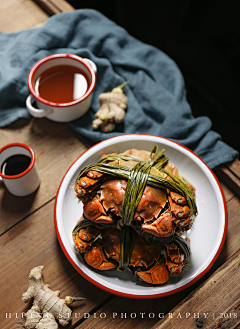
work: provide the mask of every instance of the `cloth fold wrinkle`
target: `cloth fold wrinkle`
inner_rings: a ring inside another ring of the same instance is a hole
[[[98,142],[114,136],[135,133],[141,133],[162,136],[178,142],[193,150],[198,155],[212,168],[225,162],[231,161],[238,156],[238,152],[223,142],[220,135],[211,130],[211,121],[206,117],[194,118],[186,98],[186,91],[183,77],[175,62],[160,50],[150,45],[145,44],[131,36],[124,29],[94,10],[88,9],[82,9],[55,15],[49,18],[43,27],[26,30],[15,33],[0,33],[0,128],[8,125],[21,117],[31,118],[25,106],[25,100],[29,93],[27,82],[27,77],[30,69],[37,61],[46,56],[55,53],[70,53],[89,58],[97,64],[97,83],[93,95],[92,105],[88,112],[82,117],[68,124],[76,131],[79,137],[88,147]],[[128,105],[124,122],[117,125],[115,131],[108,133],[92,130],[92,120],[99,107],[98,97],[102,93],[108,91],[127,80],[131,83],[123,89],[128,99]]]

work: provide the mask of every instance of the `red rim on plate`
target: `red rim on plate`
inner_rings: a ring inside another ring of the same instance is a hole
[[[90,277],[80,269],[77,265],[73,260],[66,249],[62,240],[58,229],[57,220],[57,205],[59,192],[66,175],[72,167],[84,154],[97,145],[116,138],[123,137],[123,135],[113,137],[106,140],[100,142],[94,145],[88,149],[83,153],[74,161],[65,174],[61,182],[56,195],[54,210],[54,220],[55,228],[58,240],[63,251],[68,260],[77,271],[87,280],[99,288],[113,294],[123,297],[137,299],[153,299],[170,295],[174,294],[183,290],[189,287],[196,282],[206,274],[211,268],[218,257],[223,247],[227,233],[228,219],[227,206],[224,194],[221,186],[217,178],[213,172],[205,162],[197,155],[193,151],[186,147],[176,142],[164,137],[160,137],[155,135],[145,134],[126,134],[125,137],[132,136],[145,136],[154,137],[158,139],[160,138],[177,145],[185,149],[191,153],[202,162],[202,163],[209,171],[212,175],[216,182],[219,188],[222,198],[224,209],[225,220],[224,224],[224,228],[221,242],[216,253],[211,261],[207,267],[186,284],[180,287],[174,289],[170,291],[156,294],[152,295],[142,295],[130,294],[111,289],[101,284]]]

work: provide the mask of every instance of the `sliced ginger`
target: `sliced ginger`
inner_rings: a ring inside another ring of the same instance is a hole
[[[100,108],[95,114],[96,119],[92,123],[92,127],[97,130],[100,126],[103,132],[110,132],[114,130],[117,123],[123,122],[125,115],[125,110],[128,104],[126,95],[123,92],[123,88],[129,83],[128,81],[115,88],[113,88],[111,92],[102,93],[99,97]]]

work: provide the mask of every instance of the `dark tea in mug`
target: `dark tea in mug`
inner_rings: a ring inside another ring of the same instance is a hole
[[[14,176],[20,174],[26,170],[29,166],[31,162],[31,158],[29,156],[22,154],[16,154],[18,155],[13,155],[6,159],[3,163],[1,167],[1,172],[3,175]]]
[[[74,66],[66,65],[59,65],[50,68],[41,73],[38,77],[35,84],[35,90],[38,95],[46,100],[57,103],[66,103],[71,102],[83,96],[87,91],[90,84],[90,81],[86,74],[80,69]]]

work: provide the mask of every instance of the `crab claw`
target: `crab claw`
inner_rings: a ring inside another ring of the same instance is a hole
[[[80,229],[78,233],[74,235],[74,241],[76,249],[81,253],[85,252],[86,248],[92,244],[95,238],[96,238],[100,231],[100,229],[94,226],[88,226],[88,227]]]
[[[171,197],[169,197],[170,208],[173,213],[177,218],[181,218],[186,217],[189,213],[189,207],[187,206],[182,206],[181,204],[177,204],[174,202],[173,201]]]
[[[108,223],[106,224],[112,223],[114,222],[112,218],[106,214],[106,213],[103,206],[102,205],[98,195],[95,195],[93,199],[91,199],[84,203],[84,207],[83,208],[85,217],[88,219],[92,220],[93,222],[100,223]]]
[[[186,204],[186,202],[185,198],[178,194],[174,192],[170,192],[169,194],[169,198],[170,210],[173,214],[174,215],[174,219],[173,219],[175,223],[181,231],[185,231],[189,229],[192,221],[189,208]]]
[[[137,271],[135,274],[142,280],[148,283],[153,284],[162,284],[168,281],[170,276],[169,273],[169,272],[165,264],[161,263],[157,263],[157,264],[147,271]]]
[[[115,269],[116,267],[116,265],[108,261],[105,256],[103,252],[100,248],[102,248],[97,244],[95,244],[95,245],[88,248],[85,253],[84,258],[87,264],[96,269],[101,270],[108,270]]]
[[[155,235],[161,237],[167,237],[173,235],[176,226],[173,220],[173,216],[171,212],[168,211],[170,210],[166,210],[161,216],[152,223],[151,224],[147,224],[147,223],[142,225],[142,229],[147,232]]]
[[[75,186],[75,191],[79,199],[85,201],[83,197],[87,194],[91,193],[94,190],[101,184],[103,174],[96,171],[89,171],[86,176],[84,176],[80,178]]]
[[[89,172],[88,170],[87,176],[92,179],[98,179],[103,176],[103,174],[97,171],[90,170]]]
[[[183,205],[187,204],[187,202],[185,198],[186,197],[184,197],[178,193],[171,191],[169,191],[170,196],[173,201],[177,204]]]

